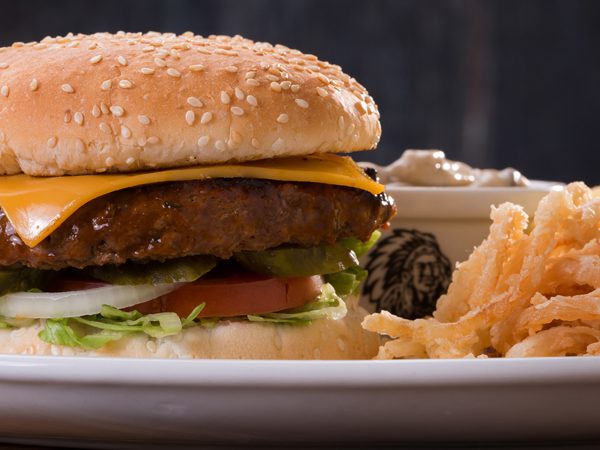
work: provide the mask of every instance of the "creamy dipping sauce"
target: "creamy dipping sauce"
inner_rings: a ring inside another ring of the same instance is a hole
[[[381,166],[371,163],[358,163],[363,167],[368,167],[376,169],[382,183],[387,184],[394,183],[413,186],[462,187],[468,186],[477,187],[525,187],[529,185],[529,180],[518,171],[512,168],[506,168],[502,170],[488,169],[476,169],[464,163],[446,159],[444,152],[439,150],[406,150],[399,159],[387,166]]]

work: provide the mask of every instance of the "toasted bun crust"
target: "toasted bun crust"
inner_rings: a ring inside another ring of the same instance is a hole
[[[374,148],[380,137],[379,113],[375,104],[364,88],[337,66],[283,46],[256,42],[239,37],[213,36],[205,38],[188,33],[181,36],[153,33],[118,33],[56,37],[0,49],[0,174],[56,175],[130,171],[325,152],[346,152]]]
[[[209,329],[198,327],[189,328],[179,335],[160,339],[153,339],[143,335],[132,336],[109,344],[97,351],[87,351],[76,348],[52,345],[40,340],[38,334],[42,327],[39,323],[29,327],[12,330],[0,330],[0,353],[10,354],[119,357],[156,358],[199,358],[222,359],[371,359],[377,354],[379,343],[378,335],[362,330],[361,321],[366,315],[366,311],[347,302],[349,307],[348,315],[343,320],[318,320],[307,326],[292,326],[245,322],[221,322],[216,327]]]

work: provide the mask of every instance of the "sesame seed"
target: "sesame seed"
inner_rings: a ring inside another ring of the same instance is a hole
[[[105,165],[110,166],[114,165],[114,158],[109,156],[105,160]]]
[[[98,118],[101,114],[101,112],[98,106],[96,105],[94,105],[91,112],[93,117]]]
[[[146,46],[142,48],[142,51],[146,53],[154,51],[154,47],[152,46]]]
[[[246,84],[251,85],[249,86],[254,86],[256,87],[260,85],[260,82],[257,80],[253,78],[248,78],[250,79],[246,79]]]
[[[9,64],[4,62],[2,63],[0,63],[0,69],[7,69],[9,66]]]
[[[300,89],[300,85],[296,84],[293,84],[290,88],[290,89],[293,93],[297,93]]]
[[[71,114],[68,110],[65,114],[63,119],[65,123],[70,123],[72,118]]]
[[[112,114],[117,117],[119,117],[123,116],[124,112],[124,109],[120,106],[111,106],[109,109]]]
[[[131,165],[135,162],[135,158],[131,157],[128,157],[125,162],[127,165]]]
[[[264,77],[268,80],[272,82],[277,82],[279,81],[279,77],[269,74],[268,74]]]
[[[363,102],[359,101],[357,102],[356,102],[354,106],[360,115],[364,115],[367,111]]]
[[[257,101],[256,97],[252,95],[248,95],[246,98],[247,103],[251,105],[256,107],[257,105]]]
[[[74,88],[69,84],[64,84],[61,86],[61,90],[66,93],[74,93]]]
[[[256,75],[256,71],[247,71],[245,75],[245,79],[250,79],[255,77]]]
[[[181,77],[181,73],[176,69],[172,68],[168,68],[167,70],[167,74],[172,77]]]
[[[234,106],[230,108],[231,113],[237,116],[240,116],[244,114],[244,110],[240,107],[236,106]]]
[[[121,128],[121,135],[123,138],[128,139],[130,138],[132,134],[130,129],[124,125],[122,125]]]
[[[321,81],[326,84],[330,84],[331,81],[330,80],[328,77],[320,73],[318,73],[316,77]]]
[[[188,125],[192,126],[194,124],[196,116],[195,115],[194,111],[190,110],[187,110],[185,114],[185,119]]]
[[[101,84],[100,88],[102,89],[100,90],[106,91],[110,90],[110,89],[112,85],[112,82],[109,78],[108,80],[104,80]]]
[[[161,67],[165,67],[167,64],[165,60],[161,58],[157,57],[153,59],[156,66]]]
[[[83,113],[79,112],[76,112],[74,115],[74,120],[78,125],[82,126],[84,122],[84,117]]]
[[[276,92],[281,92],[281,88],[280,84],[276,82],[272,82],[270,85],[271,90],[275,91]]]
[[[236,73],[238,70],[239,69],[235,66],[232,65],[230,66],[225,67],[225,68],[226,71],[232,73]]]
[[[190,65],[188,69],[194,72],[199,72],[204,70],[205,69],[204,65],[200,64],[196,64],[194,65]]]
[[[305,109],[309,107],[309,103],[306,101],[302,99],[295,99],[295,103],[300,107]]]
[[[195,97],[192,96],[187,98],[187,102],[190,106],[197,107],[199,108],[203,106],[203,104],[201,100],[196,97]]]
[[[145,125],[149,125],[150,123],[150,119],[145,115],[138,115],[138,120],[140,124]]]
[[[283,90],[287,90],[290,89],[291,85],[291,82],[289,81],[284,81],[280,83],[281,87]]]
[[[243,91],[238,87],[236,87],[235,90],[235,95],[237,99],[242,100],[245,98],[245,95]]]
[[[107,134],[112,134],[112,130],[109,125],[103,122],[102,121],[99,125],[100,130],[104,133]]]
[[[148,68],[144,67],[140,69],[141,74],[150,75],[155,73],[155,70],[151,68]]]
[[[36,78],[32,79],[29,86],[31,91],[36,91],[38,88],[39,84]]]
[[[221,91],[220,95],[220,99],[223,104],[229,104],[231,100],[230,96],[225,91]]]
[[[287,114],[283,113],[279,115],[277,119],[277,122],[283,124],[288,122],[289,121],[289,117]]]
[[[272,149],[275,151],[280,151],[284,145],[284,141],[282,138],[278,138],[272,145]]]
[[[107,115],[110,112],[108,106],[103,102],[100,103],[100,108],[102,113]]]
[[[119,81],[119,87],[124,89],[128,89],[133,87],[133,83],[130,81],[125,79]]]
[[[160,139],[158,137],[154,136],[150,136],[147,140],[147,143],[150,144],[156,144],[160,142]]]
[[[89,59],[89,62],[92,64],[96,64],[100,62],[102,60],[103,56],[101,55],[95,55]]]
[[[57,144],[57,140],[58,141],[56,137],[50,137],[47,142],[47,146],[50,148],[55,148]]]
[[[198,139],[197,144],[199,147],[203,147],[207,145],[209,143],[210,137],[206,135],[203,135]]]
[[[215,146],[218,150],[222,151],[226,150],[226,146],[224,142],[222,140],[218,140],[215,142]]]
[[[123,66],[126,66],[128,63],[126,58],[120,55],[117,58],[118,63]]]
[[[317,87],[316,90],[318,95],[322,97],[327,97],[328,95],[328,91],[321,87]]]
[[[201,117],[200,122],[202,125],[209,123],[212,119],[213,116],[211,112],[204,112]]]
[[[259,143],[257,139],[256,138],[252,138],[251,141],[251,145],[255,148],[259,148]]]

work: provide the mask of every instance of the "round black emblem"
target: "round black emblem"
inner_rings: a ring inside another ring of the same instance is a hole
[[[392,234],[378,242],[369,255],[369,261],[366,267],[369,273],[363,288],[363,293],[370,303],[374,303],[377,311],[385,310],[404,318],[413,319],[432,314],[435,309],[437,299],[446,292],[451,279],[452,270],[450,262],[440,249],[435,236],[429,233],[406,229],[394,229]]]

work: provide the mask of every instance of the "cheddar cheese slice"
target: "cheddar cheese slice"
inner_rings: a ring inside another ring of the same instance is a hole
[[[327,154],[256,161],[235,164],[202,166],[125,174],[108,174],[54,177],[32,177],[24,174],[0,177],[0,205],[19,236],[29,247],[34,247],[47,237],[81,206],[103,195],[126,188],[155,183],[216,178],[256,178],[273,180],[322,183],[357,188],[376,194],[383,192],[384,186],[372,180],[349,157]]]

